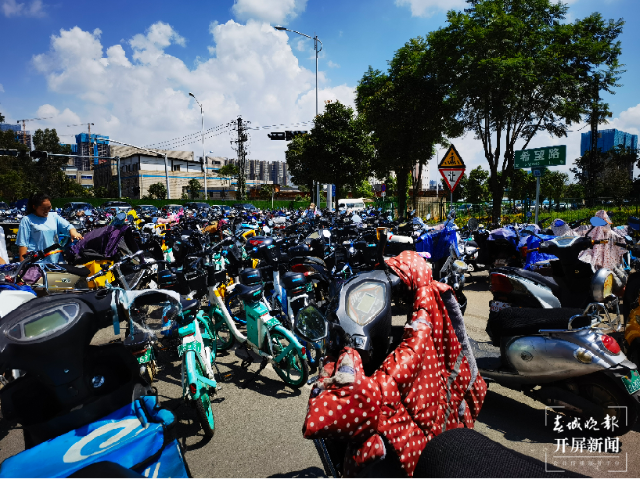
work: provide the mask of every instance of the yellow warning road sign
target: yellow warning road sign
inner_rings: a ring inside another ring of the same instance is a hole
[[[465,168],[466,166],[452,143],[450,147],[438,166],[439,169],[448,168]]]

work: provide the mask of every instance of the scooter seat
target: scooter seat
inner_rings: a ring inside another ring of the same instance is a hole
[[[567,308],[554,308],[550,309],[532,308],[506,308],[496,312],[490,312],[487,324],[486,331],[495,346],[499,346],[501,337],[518,336],[536,334],[542,329],[567,329],[569,321],[572,316],[583,314],[583,309]],[[589,325],[587,318],[583,319],[577,319],[572,325],[573,329]]]
[[[192,310],[190,311],[197,310],[198,310],[200,306],[200,301],[196,299],[186,297],[181,295],[180,298],[180,302],[182,310],[183,311]]]
[[[88,277],[91,273],[89,269],[83,266],[75,266],[67,264],[60,264],[57,265],[69,273],[84,278]]]
[[[544,285],[551,289],[551,290],[557,298],[561,290],[559,285],[552,278],[544,276],[538,273],[520,268],[510,267],[501,267],[496,269],[493,271],[515,276],[519,276],[524,278]]]
[[[263,288],[263,284],[259,284],[248,286],[240,283],[235,286],[234,290],[243,301],[255,301],[259,299],[261,293]]]

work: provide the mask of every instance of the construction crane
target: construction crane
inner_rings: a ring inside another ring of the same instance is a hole
[[[17,123],[18,124],[22,123],[22,134],[23,144],[27,145],[26,126],[26,122],[33,121],[44,120],[54,118],[52,117],[47,117],[43,118],[39,118],[27,119],[18,120]]]
[[[71,125],[67,125],[67,127],[83,126],[86,124],[88,129],[88,136],[87,145],[88,143],[87,152],[89,157],[91,157],[91,140],[92,140],[90,127],[95,125],[93,124],[95,123],[87,122],[87,123],[75,124]]]
[[[95,123],[80,123],[82,124],[67,125],[67,127],[83,126],[86,124],[88,128],[89,139],[91,138],[90,127],[95,125],[93,124]]]

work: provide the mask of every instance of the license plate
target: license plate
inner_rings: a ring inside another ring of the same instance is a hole
[[[621,378],[629,394],[633,394],[639,390],[640,390],[640,376],[637,370],[632,370],[630,376],[631,377],[623,377]]]
[[[139,364],[145,364],[151,361],[152,359],[152,350],[148,349],[145,353],[137,357],[137,360]]]
[[[493,312],[497,312],[503,309],[511,307],[511,304],[503,302],[497,301],[495,301],[491,300],[489,305],[490,307],[490,311]]]
[[[199,353],[201,352],[201,343],[197,341],[193,341],[188,343],[180,345],[178,348],[178,351],[180,358],[186,351],[193,350]]]
[[[494,263],[494,266],[505,266],[508,264],[508,260],[506,259],[496,259]]]

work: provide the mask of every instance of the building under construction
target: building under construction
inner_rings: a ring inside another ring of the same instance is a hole
[[[76,145],[71,145],[72,151],[79,156],[73,159],[75,167],[80,171],[90,171],[96,166],[108,160],[100,160],[99,157],[110,157],[111,149],[108,136],[96,134],[81,133],[75,136],[76,140]]]
[[[31,145],[32,137],[30,131],[22,131],[22,130],[19,124],[0,123],[0,131],[5,131],[12,130],[16,132],[16,140],[20,143],[24,144],[31,150]]]

